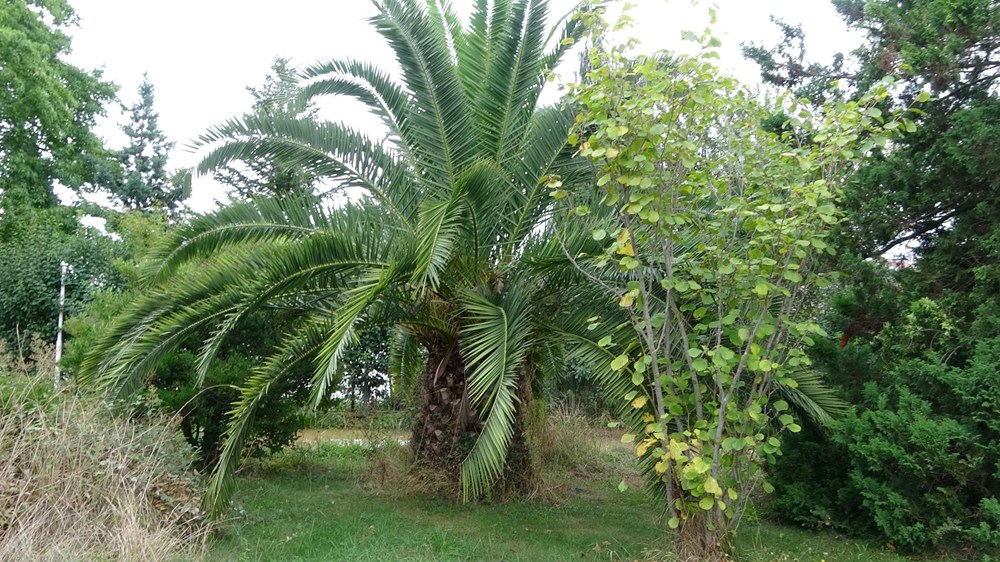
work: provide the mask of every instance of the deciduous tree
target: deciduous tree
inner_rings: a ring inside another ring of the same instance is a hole
[[[634,42],[614,43],[603,33],[628,27],[627,14],[613,28],[603,23],[600,10],[587,15],[592,30],[589,73],[570,95],[581,110],[571,140],[599,171],[596,187],[612,220],[592,232],[604,247],[598,253],[573,255],[579,267],[612,294],[634,329],[622,331],[615,316],[590,319],[595,342],[591,355],[616,374],[626,389],[617,399],[629,403],[627,442],[637,442],[635,450],[656,499],[665,507],[669,527],[679,530],[679,554],[700,560],[723,559],[730,530],[734,530],[753,490],[764,481],[763,465],[780,454],[782,432],[799,432],[792,406],[821,418],[843,405],[818,385],[805,348],[824,333],[815,320],[816,291],[831,283],[819,257],[831,251],[829,236],[841,217],[837,205],[846,178],[860,156],[886,141],[881,131],[899,126],[874,106],[889,95],[890,84],[880,83],[858,101],[831,103],[818,109],[785,94],[770,105],[761,102],[714,66],[719,41],[709,33],[686,35],[702,47],[698,56],[630,56]],[[555,184],[555,196],[571,201],[571,216],[590,216],[594,211],[574,200],[591,194]],[[765,122],[774,114],[784,115],[781,135],[764,129]]]
[[[113,99],[115,88],[101,79],[100,72],[83,70],[65,62],[64,58],[70,49],[70,39],[66,32],[76,21],[73,12],[66,0],[11,0],[0,5],[0,206],[8,216],[24,208],[42,208],[56,206],[58,202],[53,191],[54,181],[74,189],[92,179],[95,163],[107,158],[100,140],[92,133],[95,117],[103,113],[105,104]]]

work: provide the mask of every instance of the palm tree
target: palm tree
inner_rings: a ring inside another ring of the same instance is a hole
[[[403,72],[401,84],[370,64],[342,59],[309,68],[304,74],[303,96],[346,95],[360,100],[387,125],[389,141],[385,146],[343,125],[310,120],[245,118],[231,120],[207,132],[197,143],[209,152],[200,166],[202,173],[238,161],[269,157],[346,188],[362,189],[365,197],[332,210],[311,200],[260,200],[228,207],[182,226],[143,270],[148,289],[88,357],[84,370],[120,394],[135,391],[168,351],[193,334],[208,333],[196,364],[203,374],[230,331],[252,312],[267,307],[296,310],[298,320],[281,345],[259,363],[234,405],[223,451],[205,502],[217,510],[233,492],[233,475],[259,403],[288,372],[304,362],[315,363],[311,396],[316,403],[330,393],[342,354],[366,325],[393,326],[395,365],[412,364],[416,353],[424,353],[424,379],[412,444],[418,462],[449,469],[459,466],[465,497],[477,497],[492,490],[526,491],[535,482],[525,427],[531,424],[532,385],[539,374],[561,369],[562,345],[574,335],[553,321],[580,280],[566,270],[562,249],[546,241],[552,226],[551,186],[589,181],[591,172],[565,142],[575,114],[567,109],[537,107],[544,80],[583,31],[578,20],[567,18],[549,30],[545,0],[477,0],[469,24],[464,27],[445,1],[381,0],[371,22],[391,47]],[[577,297],[572,313],[581,314]]]

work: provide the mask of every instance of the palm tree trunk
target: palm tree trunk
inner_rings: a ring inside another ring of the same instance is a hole
[[[710,511],[695,510],[682,524],[675,538],[677,554],[684,560],[694,560],[710,562],[719,562],[730,559],[727,555],[728,547],[726,541],[728,536],[725,529],[721,529],[710,521]],[[725,524],[725,520],[720,520],[721,524]]]
[[[412,444],[416,463],[445,471],[458,480],[460,466],[482,430],[482,423],[468,397],[466,385],[466,368],[455,343],[438,339],[425,343],[428,354],[427,366],[422,387],[420,408],[414,429]],[[493,498],[520,497],[532,494],[538,488],[541,465],[540,454],[541,428],[544,418],[544,402],[533,400],[532,381],[535,366],[529,364],[524,366],[519,382],[518,401],[515,412],[514,429],[503,474],[493,490]]]
[[[467,398],[465,368],[455,343],[438,338],[425,343],[428,354],[427,367],[422,387],[420,407],[414,430],[412,443],[417,463],[456,472],[480,430],[480,424]]]

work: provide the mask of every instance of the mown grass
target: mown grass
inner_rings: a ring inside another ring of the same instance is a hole
[[[621,494],[617,489],[621,456],[616,450],[599,452],[605,464],[591,463],[583,473],[558,466],[559,475],[549,475],[542,501],[496,504],[463,505],[452,500],[396,489],[391,481],[372,487],[370,478],[372,463],[395,453],[362,447],[325,445],[318,447],[300,447],[251,466],[241,479],[237,501],[243,512],[223,526],[223,533],[209,546],[207,561],[325,561],[330,560],[375,561],[407,560],[418,561],[480,560],[511,561],[626,560],[676,560],[669,552],[669,536],[636,486]],[[737,545],[737,559],[753,562],[815,561],[894,562],[909,560],[877,545],[822,533],[753,522],[743,525]]]
[[[523,502],[493,505],[462,505],[448,499],[397,493],[392,489],[372,490],[362,485],[369,458],[360,447],[325,447],[315,450],[291,452],[242,481],[239,500],[245,507],[245,516],[228,524],[224,536],[214,544],[208,558],[214,560],[416,560],[499,560],[522,561],[641,558],[644,549],[659,547],[663,536],[656,529],[653,513],[645,508],[643,498],[636,490],[619,495],[611,482],[589,482],[572,490],[566,500],[558,503]]]

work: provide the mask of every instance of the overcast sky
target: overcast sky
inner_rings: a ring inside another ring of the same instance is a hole
[[[177,144],[170,167],[193,166],[199,157],[184,149],[184,145],[211,125],[248,111],[252,101],[245,86],[261,83],[275,56],[287,57],[300,68],[313,62],[345,57],[373,62],[394,71],[392,53],[365,20],[375,12],[371,2],[364,0],[283,0],[279,2],[248,2],[244,0],[70,0],[81,22],[73,32],[71,62],[86,69],[103,68],[105,77],[120,86],[120,97],[126,105],[134,104],[142,74],[146,71],[155,87],[155,101],[163,132]],[[717,0],[719,22],[715,31],[723,40],[722,67],[746,83],[756,81],[757,68],[740,57],[739,44],[747,40],[773,43],[778,31],[769,21],[770,14],[804,27],[809,59],[826,62],[835,52],[853,49],[861,39],[848,33],[828,0]],[[644,50],[683,49],[679,34],[684,29],[701,30],[706,26],[708,1],[693,7],[690,0],[633,0],[638,25],[633,34],[642,40]],[[349,103],[326,102],[322,116],[371,131],[378,122]],[[196,179],[190,206],[199,212],[212,208],[214,199],[223,197],[222,189],[206,178]],[[115,148],[124,141],[117,127],[122,119],[120,112],[110,111],[97,130]],[[575,0],[550,0],[552,16],[560,16],[572,9]],[[472,0],[451,0],[454,7],[464,17],[471,11]],[[545,97],[556,99],[554,91]]]

